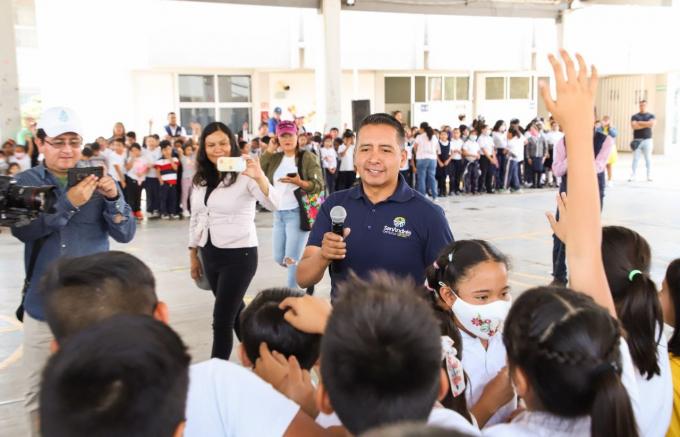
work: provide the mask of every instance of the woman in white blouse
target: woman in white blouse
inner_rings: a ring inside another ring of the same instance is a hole
[[[414,149],[416,160],[416,169],[417,189],[421,194],[426,195],[429,190],[433,200],[436,200],[438,187],[435,176],[437,155],[439,154],[439,139],[432,128],[424,121],[420,126],[421,133],[415,139]]]
[[[205,275],[216,299],[213,314],[213,337],[212,358],[229,359],[233,344],[232,329],[238,330],[237,317],[244,306],[243,297],[256,271],[258,260],[256,227],[254,221],[257,201],[268,209],[276,210],[280,199],[279,193],[269,182],[261,168],[258,159],[243,154],[247,169],[241,173],[217,171],[217,160],[221,157],[242,157],[233,133],[221,122],[215,122],[206,126],[200,138],[196,161],[197,166],[192,195],[189,243],[192,278],[197,279]],[[199,262],[198,253],[200,249],[204,265]]]

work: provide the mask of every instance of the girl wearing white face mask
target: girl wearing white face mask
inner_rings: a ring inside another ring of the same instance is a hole
[[[432,293],[432,302],[438,314],[446,314],[451,322],[450,329],[459,329],[462,340],[463,357],[462,363],[469,380],[466,396],[469,409],[481,428],[505,421],[517,406],[517,399],[512,388],[506,366],[506,352],[502,339],[501,328],[511,305],[508,281],[508,262],[506,257],[488,242],[480,240],[460,240],[443,249],[436,261],[427,271],[427,283]]]

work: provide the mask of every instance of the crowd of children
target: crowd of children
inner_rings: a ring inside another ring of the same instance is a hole
[[[55,352],[45,369],[41,393],[40,424],[43,437],[75,435],[242,436],[278,435],[291,436],[339,435],[400,436],[404,435],[657,437],[680,435],[680,303],[680,259],[669,264],[660,295],[649,274],[652,249],[641,235],[625,227],[602,227],[592,138],[593,108],[598,78],[594,67],[590,75],[580,55],[576,63],[563,51],[562,62],[551,56],[558,92],[556,100],[542,87],[543,98],[555,119],[550,126],[563,125],[569,162],[568,193],[557,197],[560,219],[548,216],[554,232],[568,247],[569,287],[539,287],[522,292],[513,302],[510,293],[508,256],[484,240],[460,240],[444,248],[426,271],[426,284],[417,284],[376,271],[368,278],[352,277],[341,285],[334,304],[287,288],[263,290],[240,315],[240,365],[219,358],[191,365],[183,340],[168,326],[168,307],[156,295],[153,272],[136,257],[118,251],[59,261],[42,280],[47,322],[55,338]],[[436,132],[425,123],[414,147],[436,147],[439,184],[431,184],[423,174],[418,184],[436,198],[441,193],[497,189],[495,168],[505,167],[513,183],[519,179],[519,162],[525,161],[523,179],[540,187],[551,144],[538,122],[529,126],[525,137],[512,122],[507,134],[498,123],[491,133],[487,125]],[[190,170],[191,145],[145,138],[146,154],[133,142],[127,146],[116,136],[104,153],[93,144],[90,159],[104,155],[111,172],[127,187],[157,179],[160,210],[170,215],[178,199],[176,191]],[[354,146],[352,132],[343,134],[335,151],[333,136],[303,145],[316,153],[335,188],[354,183],[342,161]],[[257,153],[258,146],[277,147],[265,136],[240,146],[247,153]],[[416,163],[416,172],[431,170],[431,163]],[[676,328],[668,340],[663,324]],[[505,145],[501,160],[496,143]],[[421,152],[409,156],[432,159]]]

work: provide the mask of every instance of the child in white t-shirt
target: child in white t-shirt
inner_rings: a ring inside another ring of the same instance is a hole
[[[351,188],[356,180],[356,171],[354,167],[354,152],[355,146],[354,141],[355,137],[353,132],[348,131],[343,134],[343,144],[339,147],[337,151],[341,161],[336,184],[336,190],[342,190]]]
[[[480,175],[479,162],[481,155],[481,149],[477,141],[477,131],[473,128],[470,133],[462,148],[464,157],[467,162],[466,171],[465,187],[466,193],[479,194],[478,184]]]
[[[122,188],[125,188],[125,172],[126,150],[124,140],[123,138],[114,138],[111,143],[111,148],[103,152],[108,162],[108,172],[110,176],[122,186]]]
[[[463,159],[463,148],[464,142],[461,138],[461,133],[459,128],[454,128],[452,131],[452,137],[450,142],[453,170],[453,180],[452,184],[453,186],[452,190],[455,195],[459,195],[461,191],[460,187],[465,168],[465,163]]]
[[[459,240],[443,249],[433,265],[426,270],[427,287],[431,289],[431,302],[445,329],[443,332],[453,338],[460,336],[462,345],[456,347],[463,350],[462,363],[469,380],[465,393],[469,410],[481,428],[504,422],[517,406],[517,399],[512,389],[506,366],[506,353],[501,334],[503,322],[511,304],[508,280],[508,261],[504,254],[491,244],[481,240]]]
[[[129,152],[129,156],[126,161],[125,167],[126,171],[125,178],[125,195],[126,201],[130,206],[135,216],[138,220],[142,220],[143,216],[141,210],[141,196],[142,184],[145,179],[147,171],[147,166],[146,161],[141,154],[141,148],[139,144],[133,143],[130,147]]]
[[[323,167],[325,179],[327,195],[329,195],[334,192],[337,178],[337,170],[338,154],[333,145],[333,140],[330,135],[326,135],[323,140],[323,146],[320,151],[321,159]]]

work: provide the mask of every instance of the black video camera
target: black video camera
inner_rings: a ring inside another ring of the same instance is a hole
[[[17,185],[16,180],[9,176],[0,176],[0,226],[22,226],[27,224],[36,218],[41,213],[53,213],[57,197],[54,186],[43,186],[39,187],[23,186]]]

